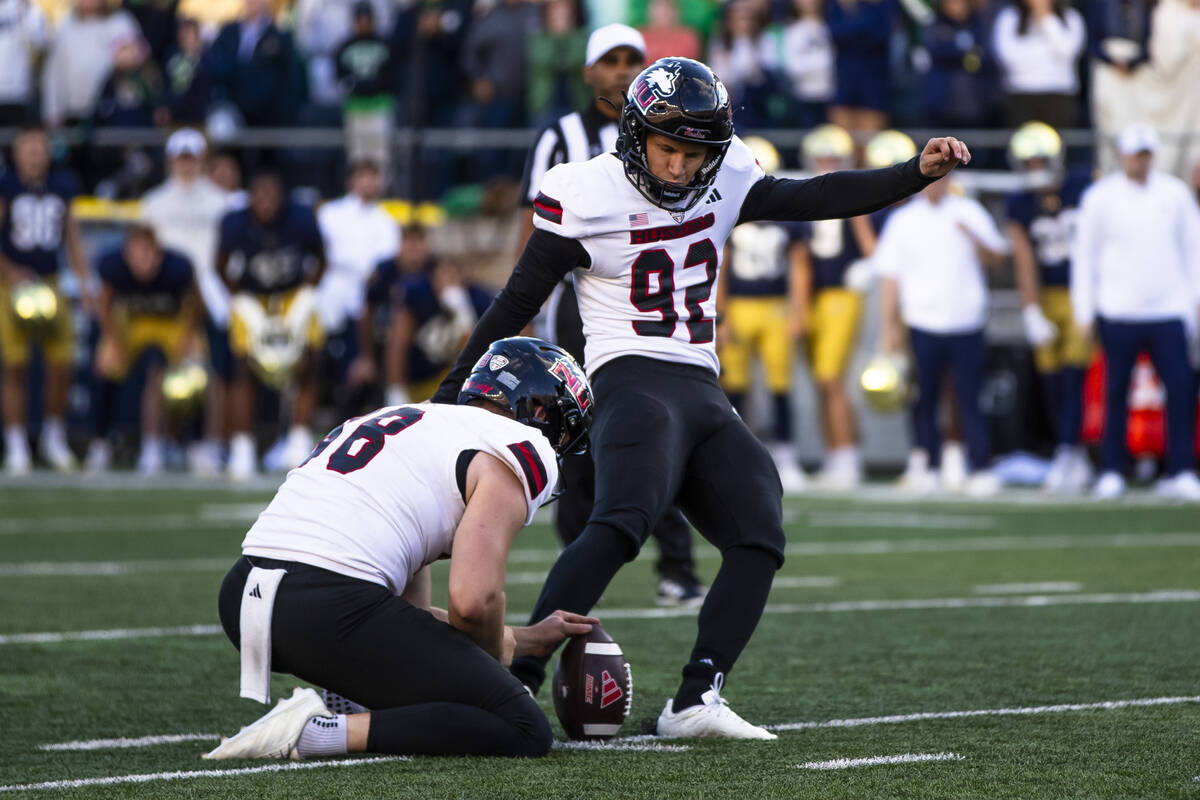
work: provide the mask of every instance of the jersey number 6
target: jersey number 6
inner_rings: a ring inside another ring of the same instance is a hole
[[[418,409],[406,407],[384,412],[360,422],[351,435],[331,454],[327,463],[327,469],[343,474],[348,474],[363,468],[382,450],[387,436],[399,433],[423,418],[424,412]],[[344,426],[339,426],[329,433],[314,449],[301,467],[323,452],[341,433]]]
[[[643,336],[673,337],[679,318],[674,302],[675,284],[675,264],[665,249],[658,248],[642,252],[633,263],[630,300],[639,311],[660,313],[662,320],[638,320],[631,323],[636,334]],[[714,320],[705,318],[702,304],[709,299],[716,276],[718,259],[716,249],[710,238],[692,244],[686,255],[683,269],[705,266],[705,280],[689,287],[684,291],[684,305],[688,315],[686,323],[691,343],[700,344],[714,341]],[[657,275],[657,289],[651,289],[651,274]]]

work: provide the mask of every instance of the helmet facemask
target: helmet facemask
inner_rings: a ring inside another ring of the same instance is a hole
[[[705,65],[687,59],[667,58],[654,63],[636,78],[630,88],[620,119],[617,153],[623,164],[627,178],[649,202],[668,211],[679,212],[691,210],[715,181],[733,135],[732,114],[726,89]],[[686,184],[675,183],[656,176],[648,165],[646,141],[651,132],[682,143],[707,146],[709,153],[691,181]]]

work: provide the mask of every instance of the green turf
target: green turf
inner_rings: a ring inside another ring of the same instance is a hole
[[[767,614],[727,686],[726,695],[740,714],[765,724],[1200,694],[1200,632],[1195,601],[827,612],[811,604],[848,601],[978,597],[979,584],[1075,582],[1084,595],[1200,590],[1200,539],[1152,547],[1156,534],[1200,533],[1195,509],[804,499],[787,503],[789,544],[797,546],[934,540],[956,545],[950,552],[791,556],[780,576],[836,578],[835,585],[775,588],[770,602],[794,612]],[[1016,716],[993,716],[787,731],[774,743],[687,742],[687,752],[555,752],[542,762],[427,758],[359,767],[31,792],[32,797],[575,797],[1053,798],[1200,797],[1200,703],[1185,704]],[[216,590],[246,526],[246,507],[270,499],[267,493],[0,489],[0,634],[214,624]],[[229,733],[261,713],[262,706],[238,698],[236,652],[222,636],[170,636],[157,638],[0,645],[0,786],[69,779],[259,766],[256,762],[202,762],[206,742],[75,752],[42,752],[41,743],[178,733]],[[625,733],[641,733],[671,694],[696,626],[693,618],[613,618],[605,625],[626,651],[635,672],[635,702]],[[597,613],[653,606],[652,558],[627,565],[610,587]],[[798,769],[803,762],[909,753],[960,753],[962,761],[878,766],[823,772]],[[550,529],[539,523],[520,536],[510,573],[541,574],[554,547]],[[50,576],[12,574],[27,562],[117,562],[126,574]],[[510,611],[526,612],[540,587],[532,581],[508,587]],[[719,563],[707,547],[700,549],[702,575],[710,580]],[[1020,547],[1047,537],[1067,537],[1068,549]],[[998,540],[1000,549],[970,552],[963,545]],[[1125,547],[1098,546],[1123,533],[1136,538]],[[295,685],[287,676],[275,677],[276,695]]]

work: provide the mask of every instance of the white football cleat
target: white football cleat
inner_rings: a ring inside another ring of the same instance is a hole
[[[1117,472],[1107,471],[1100,476],[1092,490],[1092,498],[1099,500],[1109,500],[1118,498],[1124,493],[1126,485],[1124,477]]]
[[[279,701],[275,708],[231,737],[222,739],[221,744],[202,758],[208,759],[259,758],[289,758],[293,760],[301,760],[296,747],[305,726],[310,718],[332,716],[319,695],[313,689],[296,687],[291,697]]]
[[[39,452],[55,471],[67,473],[77,470],[77,463],[74,454],[70,449],[63,434],[60,429],[46,427],[39,439]]]
[[[1155,494],[1160,497],[1187,502],[1200,502],[1200,482],[1195,473],[1189,470],[1184,470],[1171,477],[1160,479],[1155,488]]]
[[[230,453],[227,469],[229,477],[235,481],[244,481],[253,476],[257,470],[257,458],[255,450],[255,443],[250,434],[244,433],[234,434],[231,440]]]
[[[944,443],[941,454],[941,460],[940,479],[942,488],[949,491],[961,491],[965,489],[968,478],[968,468],[965,448],[961,442],[951,440]]]
[[[967,496],[975,498],[989,498],[998,495],[1002,488],[1002,483],[996,474],[989,470],[981,470],[971,474],[967,479],[963,490]]]
[[[702,703],[683,709],[677,713],[673,711],[673,698],[668,700],[657,722],[657,735],[666,738],[699,738],[704,737],[757,740],[774,740],[778,737],[764,728],[749,723],[728,707],[726,700],[719,695],[723,684],[723,673],[717,672],[712,687],[702,695]]]

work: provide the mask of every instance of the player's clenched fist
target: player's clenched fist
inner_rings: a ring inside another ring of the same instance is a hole
[[[940,137],[930,139],[920,155],[919,167],[922,174],[928,178],[940,178],[946,175],[958,164],[969,164],[971,156],[966,144],[953,137]]]

